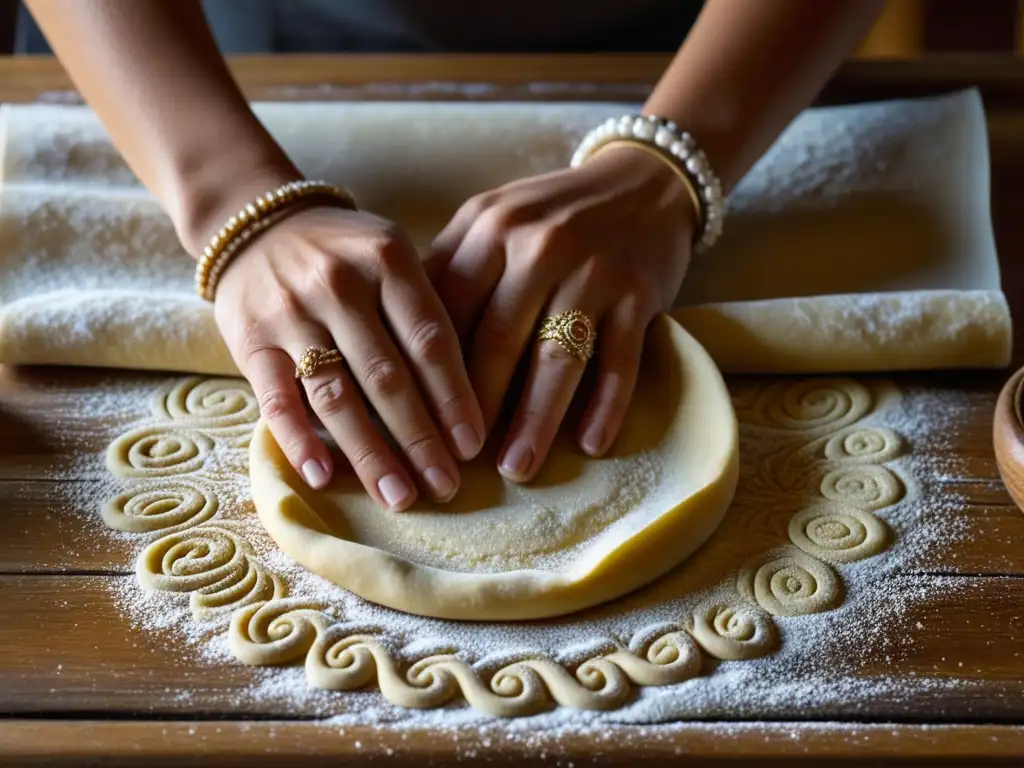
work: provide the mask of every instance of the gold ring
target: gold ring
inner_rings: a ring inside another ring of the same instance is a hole
[[[310,377],[323,365],[343,361],[340,351],[336,349],[327,349],[311,346],[304,351],[298,362],[295,372],[296,379],[304,379]]]
[[[556,342],[572,355],[584,361],[588,361],[593,356],[596,339],[596,333],[591,320],[585,313],[579,310],[568,310],[544,319],[538,333],[538,340],[547,340]]]

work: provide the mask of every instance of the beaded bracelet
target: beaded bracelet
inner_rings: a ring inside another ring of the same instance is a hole
[[[198,260],[195,273],[195,284],[197,293],[206,300],[213,301],[217,284],[223,272],[230,262],[255,236],[283,218],[289,208],[299,201],[314,196],[332,198],[335,204],[347,209],[356,210],[356,204],[351,194],[338,186],[320,181],[301,180],[287,183],[267,193],[248,204],[228,220],[225,224],[213,237]]]
[[[572,157],[571,166],[577,167],[607,146],[619,142],[640,143],[656,151],[688,180],[687,187],[697,206],[699,230],[695,239],[699,250],[709,249],[721,237],[726,208],[726,202],[720,181],[703,151],[698,148],[692,135],[682,130],[672,121],[652,115],[627,115],[620,118],[610,118],[585,136]]]

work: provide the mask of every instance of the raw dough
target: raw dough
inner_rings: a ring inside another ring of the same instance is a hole
[[[899,390],[880,380],[831,379],[764,381],[734,378],[730,392],[739,417],[743,460],[736,496],[716,533],[680,566],[652,584],[612,604],[551,622],[453,623],[395,613],[353,597],[343,589],[292,571],[244,502],[249,482],[236,474],[244,437],[225,428],[253,428],[252,394],[246,382],[189,378],[161,386],[146,410],[140,399],[132,432],[143,426],[187,424],[216,443],[204,466],[176,465],[177,474],[153,480],[125,478],[129,490],[109,500],[102,509],[107,524],[143,541],[169,541],[144,549],[139,578],[146,589],[196,594],[183,618],[181,600],[165,602],[167,624],[202,618],[201,632],[215,632],[232,612],[226,638],[235,657],[245,664],[272,665],[302,662],[310,685],[334,691],[362,690],[375,683],[386,701],[405,707],[441,707],[463,695],[472,707],[500,716],[531,715],[556,704],[595,711],[631,702],[635,686],[668,686],[714,670],[700,658],[746,660],[773,653],[781,639],[772,610],[786,616],[786,641],[804,630],[799,615],[834,609],[843,597],[840,587],[847,565],[876,555],[893,542],[883,521],[899,507],[871,512],[824,498],[820,480],[834,469],[885,463],[908,490],[917,484],[895,462],[910,445],[882,421],[906,412]],[[768,585],[755,589],[759,572]],[[282,597],[286,582],[295,597]]]
[[[797,550],[792,548],[765,559],[760,563],[744,568],[739,577],[737,588],[741,595],[776,616],[796,616],[820,612],[834,608],[842,601],[843,593],[842,583],[836,573],[828,565]]]
[[[976,90],[948,96],[807,111],[797,119],[733,194],[725,236],[711,252],[692,263],[675,315],[726,372],[806,372],[1005,366],[1010,358],[1010,318],[1000,282],[991,224],[985,117]],[[5,105],[0,113],[0,128],[5,138],[0,218],[0,363],[93,365],[229,374],[237,372],[213,322],[211,308],[192,294],[192,261],[182,253],[166,218],[124,165],[91,111],[77,106]],[[467,197],[516,177],[564,167],[577,140],[598,121],[635,107],[615,104],[382,103],[256,104],[259,115],[307,175],[348,185],[363,206],[398,220],[421,245],[426,244]]]
[[[159,533],[163,535],[178,532],[205,522],[217,514],[219,503],[217,497],[207,489],[178,481],[165,485],[141,486],[132,488],[107,501],[101,509],[103,520],[111,528],[132,533]]]
[[[776,629],[770,618],[760,609],[745,605],[740,607],[717,603],[695,612],[691,632],[696,641],[713,657],[724,660],[742,660],[760,657],[775,649],[778,641]]]
[[[229,613],[240,607],[284,597],[286,590],[280,579],[261,564],[254,556],[250,544],[224,524],[207,524],[164,535],[146,547],[138,558],[136,572],[140,582],[145,589],[190,593],[190,605],[195,619],[207,619]]]
[[[788,529],[790,540],[804,552],[832,563],[842,563],[851,562],[875,555],[886,548],[889,537],[888,527],[876,516],[864,510],[839,507],[803,509],[791,518]]]
[[[494,457],[487,454],[464,468],[461,493],[455,502],[438,509],[425,505],[400,514],[381,511],[353,478],[340,478],[325,492],[313,492],[293,473],[263,422],[258,425],[251,443],[250,470],[253,500],[266,530],[284,552],[308,569],[375,603],[426,616],[467,620],[530,619],[569,613],[623,595],[658,577],[698,548],[716,528],[734,494],[738,468],[737,426],[729,395],[719,374],[700,346],[674,322],[664,317],[653,324],[645,364],[632,409],[611,457],[598,461],[585,459],[566,430],[541,475],[527,488],[505,482],[494,470]]]

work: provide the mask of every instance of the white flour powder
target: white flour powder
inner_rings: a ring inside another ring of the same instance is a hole
[[[896,533],[896,542],[881,555],[837,568],[846,586],[847,598],[839,608],[822,614],[776,619],[782,643],[777,653],[755,661],[707,662],[703,675],[679,685],[639,689],[634,700],[619,711],[600,713],[563,709],[523,720],[500,722],[458,703],[437,710],[415,711],[389,706],[377,692],[333,693],[310,688],[301,667],[254,669],[251,687],[224,695],[241,706],[255,702],[283,717],[300,713],[321,717],[325,727],[378,724],[393,728],[498,729],[504,735],[570,732],[609,733],[611,724],[652,724],[678,720],[818,718],[821,713],[854,717],[879,700],[890,702],[889,711],[926,694],[969,690],[970,682],[941,676],[893,677],[889,675],[939,618],[930,608],[962,587],[960,578],[916,575],[935,571],[941,554],[967,538],[970,529],[965,500],[943,483],[951,476],[964,473],[952,449],[958,427],[972,410],[993,406],[991,394],[905,390],[899,403],[872,417],[870,423],[889,426],[907,440],[907,453],[892,464],[908,487],[908,494],[897,506],[878,512]],[[218,471],[214,482],[222,503],[218,520],[234,520],[263,563],[288,580],[290,594],[331,604],[352,628],[374,632],[398,657],[411,658],[454,649],[478,667],[489,668],[541,651],[563,661],[579,660],[628,641],[643,629],[679,623],[692,600],[651,602],[635,597],[579,617],[532,624],[481,624],[441,621],[402,614],[367,603],[295,565],[265,536],[248,500],[247,478],[236,471]],[[189,611],[187,595],[143,592],[133,575],[110,578],[112,596],[135,632],[158,633],[165,644],[178,646],[182,665],[236,664],[227,647],[224,623],[196,622]],[[146,415],[154,381],[109,384],[81,398],[81,418],[111,421],[120,428]],[[120,486],[111,479],[83,485],[68,484],[68,509],[90,519],[90,546],[130,542],[137,553],[147,538],[106,530],[98,514],[99,495],[112,496]],[[79,477],[88,465],[91,477],[104,478],[101,455],[83,455],[74,468]],[[243,468],[245,452],[227,450],[214,458],[218,467]],[[175,696],[187,702],[192,693],[180,690]],[[133,563],[120,563],[127,575]]]

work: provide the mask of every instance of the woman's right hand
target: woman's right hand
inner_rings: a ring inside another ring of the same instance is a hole
[[[481,450],[485,432],[480,408],[469,382],[456,333],[409,239],[393,223],[371,214],[332,207],[316,207],[297,212],[265,231],[227,267],[216,290],[215,311],[217,323],[235,361],[256,392],[262,413],[287,459],[312,488],[324,487],[334,471],[331,456],[309,419],[299,388],[303,387],[312,409],[337,443],[371,496],[386,509],[404,510],[416,499],[420,484],[433,501],[448,501],[459,488],[459,469],[455,459],[470,460]],[[308,347],[338,348],[344,362],[327,364],[299,383],[295,378],[296,363]],[[379,430],[366,403],[376,411],[394,442]],[[403,452],[418,481],[414,481],[394,446]]]

